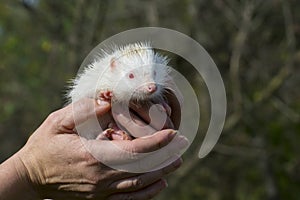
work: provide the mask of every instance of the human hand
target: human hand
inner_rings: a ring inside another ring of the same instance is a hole
[[[122,152],[132,152],[128,155],[133,155],[133,163],[147,158],[149,152],[155,152],[168,144],[175,136],[174,130],[164,130],[146,138],[141,138],[130,141],[129,140],[119,141],[89,140],[79,137],[74,130],[75,126],[75,121],[78,123],[86,121],[95,112],[97,116],[104,115],[110,108],[110,104],[103,102],[97,104],[95,100],[85,99],[74,104],[73,106],[80,115],[75,115],[79,118],[74,119],[72,106],[70,105],[51,114],[45,121],[33,134],[29,139],[27,143],[16,155],[17,158],[15,163],[20,171],[26,172],[25,180],[28,184],[33,186],[34,190],[43,198],[66,199],[125,199],[129,198],[138,199],[150,199],[166,187],[166,183],[163,178],[163,176],[177,169],[181,163],[181,158],[171,164],[163,168],[146,173],[138,174],[115,170],[100,162],[102,160],[108,163],[117,164],[126,164],[130,163],[130,159],[123,155]],[[172,146],[166,149],[165,159],[172,157],[179,149]],[[112,144],[121,151],[111,151]],[[96,153],[100,158],[99,160],[92,156],[91,152]]]
[[[135,103],[131,103],[128,108],[122,104],[113,104],[112,114],[118,125],[121,129],[125,130],[132,135],[136,137],[141,137],[151,135],[156,132],[160,130],[167,129],[178,129],[180,124],[181,118],[181,109],[182,99],[178,98],[172,91],[166,91],[165,95],[164,93],[165,99],[161,98],[151,101]],[[123,121],[118,121],[121,119]],[[118,139],[117,137],[114,138]]]
[[[179,94],[175,95],[171,90],[166,90],[164,96],[166,98],[157,98],[150,101],[143,101],[137,102],[133,101],[128,105],[121,103],[116,102],[112,102],[112,112],[113,118],[110,114],[108,118],[107,116],[99,118],[99,122],[106,122],[104,123],[100,123],[101,128],[105,130],[99,134],[99,130],[95,132],[98,133],[97,139],[112,140],[131,140],[137,137],[141,137],[151,135],[160,130],[167,129],[178,129],[180,124],[181,118],[181,106],[182,100]],[[89,135],[84,127],[80,132],[82,136],[83,135]],[[124,121],[121,124],[118,120],[120,114]],[[94,128],[98,122],[92,122]],[[91,123],[87,126],[92,127]],[[125,124],[129,124],[128,128]]]
[[[112,104],[112,113],[117,124],[123,130],[137,138],[148,136],[150,136],[160,130],[177,127],[179,127],[181,118],[181,99],[176,96],[171,91],[166,95],[166,99],[160,99],[159,101],[131,103],[127,109],[125,104]],[[172,153],[176,152],[179,158],[180,150],[182,150],[189,145],[185,136],[177,134],[172,141],[165,147],[149,153],[148,152],[146,157],[145,154],[140,153],[134,156],[140,158],[135,161],[130,158],[131,154],[126,151],[118,153],[124,158],[128,158],[125,160],[131,160],[128,164],[124,163],[117,165],[110,164],[110,166],[114,166],[115,168],[135,172],[142,172],[165,166],[175,160],[176,156],[170,157]],[[110,137],[114,140],[125,140],[119,137]],[[175,123],[174,125],[171,119],[173,119]]]

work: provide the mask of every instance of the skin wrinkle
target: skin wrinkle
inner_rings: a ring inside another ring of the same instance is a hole
[[[149,155],[149,150],[155,151],[164,145],[167,145],[172,131],[168,130],[160,131],[151,136],[144,138],[138,138],[133,141],[126,141],[88,140],[81,138],[73,133],[75,126],[75,122],[85,120],[90,113],[86,113],[80,112],[77,121],[73,119],[72,104],[54,113],[49,115],[42,125],[31,135],[26,145],[11,158],[2,165],[0,170],[7,171],[13,160],[20,171],[15,174],[11,172],[10,176],[17,176],[19,179],[14,178],[4,179],[9,181],[13,180],[17,181],[7,185],[0,184],[0,194],[8,194],[8,200],[22,199],[31,200],[30,192],[20,188],[18,192],[12,189],[11,185],[21,185],[16,182],[25,183],[33,187],[32,192],[38,194],[40,198],[63,199],[122,199],[126,196],[135,199],[145,199],[143,195],[155,196],[158,193],[166,186],[159,181],[170,171],[175,171],[172,165],[165,166],[166,170],[162,169],[140,174],[114,170],[93,157],[84,145],[94,145],[96,152],[104,154],[109,154],[106,159],[115,162],[128,162],[125,157],[119,157],[119,151],[111,152],[111,148],[108,144],[112,143],[120,149],[126,149],[134,155],[134,160],[129,161],[130,164],[138,164]],[[89,99],[78,103],[78,105],[89,102],[88,110],[93,105],[98,106],[99,113],[106,112],[110,109],[109,105],[104,106],[95,105],[95,100]],[[139,181],[132,182],[132,186],[122,183],[128,181],[136,179],[138,177]],[[28,180],[21,175],[28,176]],[[117,184],[118,187],[109,187]],[[180,149],[176,149],[175,153]],[[67,128],[71,130],[64,130]]]

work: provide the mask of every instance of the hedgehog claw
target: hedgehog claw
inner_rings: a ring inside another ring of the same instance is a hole
[[[111,99],[113,95],[114,94],[110,91],[106,90],[107,91],[101,91],[99,95],[99,99],[104,100],[109,100],[107,101],[111,100]]]

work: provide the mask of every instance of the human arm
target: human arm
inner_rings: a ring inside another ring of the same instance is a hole
[[[175,135],[172,130],[167,130],[158,132],[152,136],[131,141],[90,141],[80,138],[74,130],[75,125],[72,106],[68,106],[51,114],[32,135],[24,147],[13,156],[0,165],[0,179],[2,183],[0,187],[0,199],[36,199],[43,198],[66,199],[85,199],[89,198],[108,199],[121,199],[127,197],[132,197],[138,199],[148,199],[154,196],[166,186],[163,176],[175,170],[180,166],[181,160],[178,159],[172,164],[160,169],[151,172],[138,174],[131,173],[115,170],[105,165],[98,160],[94,158],[84,145],[85,144],[95,143],[94,147],[99,151],[109,153],[110,149],[105,149],[105,145],[109,142],[114,142],[118,146],[126,148],[126,150],[140,153],[157,150],[162,147],[167,145]],[[110,104],[97,104],[95,100],[86,99],[77,103],[74,107],[78,108],[79,116],[78,122],[87,120],[94,112],[99,116],[107,112],[110,108]],[[117,160],[119,155],[110,155],[108,159]]]
[[[17,153],[11,157],[4,162],[0,164],[0,179],[1,183],[0,188],[0,200],[15,200],[22,199],[26,200],[39,199],[37,194],[34,189],[32,184],[29,184],[29,180],[27,176],[27,173],[23,164],[19,157],[18,153]]]

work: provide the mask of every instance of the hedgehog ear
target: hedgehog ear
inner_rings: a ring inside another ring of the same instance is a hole
[[[118,61],[113,57],[110,62],[110,65],[111,69],[115,69],[117,67],[118,63]]]

